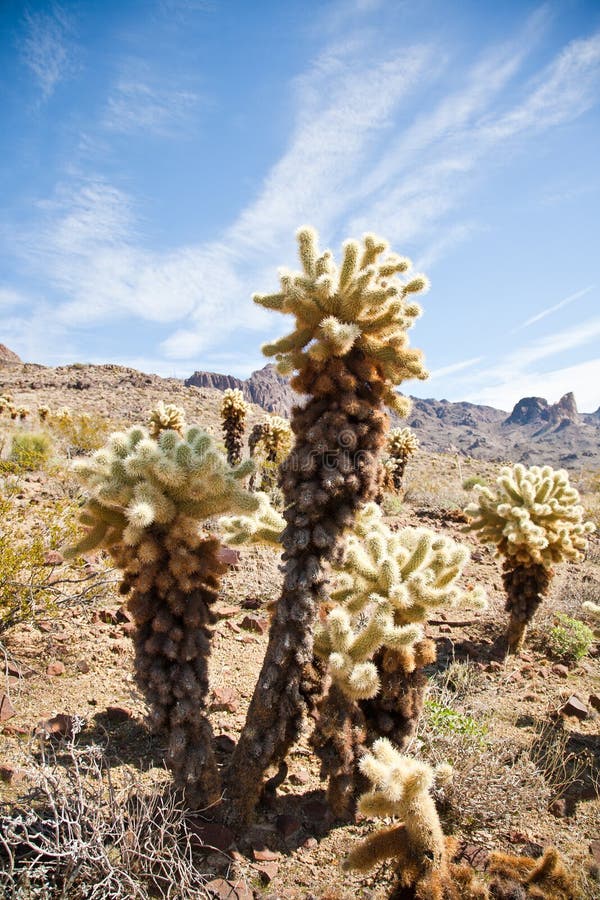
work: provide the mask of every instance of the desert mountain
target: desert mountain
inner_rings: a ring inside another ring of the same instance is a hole
[[[573,393],[566,393],[556,404],[550,404],[543,398],[531,397],[520,400],[509,415],[506,411],[466,402],[414,398],[408,424],[416,433],[424,449],[435,451],[455,450],[465,455],[490,460],[504,459],[532,464],[547,464],[578,468],[600,464],[600,409],[593,414],[579,414]],[[247,399],[268,411],[287,416],[297,399],[285,378],[278,374],[272,365],[267,365],[245,380],[198,370],[184,383],[189,386],[218,389],[239,388]]]
[[[186,409],[189,421],[201,421],[213,433],[219,433],[219,411],[221,392],[227,388],[239,388],[251,403],[250,425],[260,419],[263,410],[287,416],[297,398],[286,380],[269,364],[244,380],[231,376],[199,371],[185,381],[145,374],[133,369],[110,364],[100,366],[77,364],[55,368],[23,362],[6,347],[6,357],[0,353],[0,393],[9,393],[16,402],[35,407],[45,403],[53,407],[65,405],[128,422],[144,421],[150,408],[160,399],[177,403]],[[528,464],[548,464],[576,469],[600,467],[600,410],[590,414],[579,414],[573,394],[569,393],[552,405],[542,398],[524,398],[517,403],[511,413],[467,402],[413,398],[413,407],[406,422],[415,432],[423,449],[436,452],[449,451],[484,460],[521,461]]]

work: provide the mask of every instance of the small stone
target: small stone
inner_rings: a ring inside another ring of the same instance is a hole
[[[234,622],[230,621],[226,623],[229,630],[237,634],[238,634],[242,631],[241,630],[238,624]]]
[[[0,723],[2,723],[13,717],[16,713],[10,699],[6,693],[0,691]]]
[[[25,770],[11,766],[11,765],[6,764],[4,765],[0,765],[0,780],[6,783],[11,784],[20,782],[25,779],[27,774]]]
[[[218,605],[212,608],[217,617],[222,618],[229,618],[235,616],[240,612],[239,607],[232,605]]]
[[[211,849],[215,849],[224,853],[228,851],[235,843],[235,837],[232,831],[225,827],[217,823],[205,822],[198,819],[192,818],[189,822],[190,831],[195,839],[196,846]]]
[[[218,751],[225,753],[231,753],[235,748],[236,742],[234,737],[227,733],[223,733],[215,737],[215,746]]]
[[[227,687],[217,687],[212,690],[211,710],[218,711],[226,711],[230,713],[236,713],[239,705],[238,696],[234,689]]]
[[[45,620],[39,620],[36,624],[40,631],[44,633],[50,633],[53,628],[52,622]]]
[[[496,673],[502,671],[503,666],[500,662],[492,661],[487,665],[486,670],[488,672],[492,672]]]
[[[569,671],[568,667],[562,664],[554,664],[551,670],[553,674],[554,674],[561,678],[566,679],[569,677]]]
[[[450,625],[446,624],[439,625],[439,629],[440,633],[451,633],[452,629]]]
[[[43,565],[48,566],[55,566],[60,565],[64,562],[64,558],[61,553],[55,550],[49,550],[45,555]]]
[[[130,641],[126,638],[113,639],[110,645],[110,651],[115,654],[121,655],[129,652],[131,646]]]
[[[557,818],[568,818],[568,813],[567,804],[564,798],[560,798],[555,800],[550,804],[549,811]]]
[[[535,702],[538,698],[536,694],[531,692],[527,693],[523,695],[523,700],[529,702]]]
[[[561,715],[569,716],[573,716],[581,720],[587,719],[589,712],[586,706],[579,698],[574,695],[571,695],[559,711]]]
[[[481,870],[485,869],[489,858],[489,852],[485,846],[468,843],[462,846],[456,859],[460,861],[465,861],[473,868]]]
[[[101,623],[108,624],[118,624],[118,610],[106,608],[95,611],[92,617],[92,623],[97,624]]]
[[[264,635],[269,629],[269,620],[266,618],[253,615],[246,615],[241,623],[241,627]]]
[[[253,892],[245,883],[238,881],[234,882],[220,878],[212,880],[203,886],[208,891],[208,895],[216,900],[253,900],[254,896]]]
[[[108,706],[106,710],[106,715],[109,720],[115,724],[119,724],[132,719],[134,714],[131,709],[125,707],[115,706]]]
[[[300,769],[295,772],[290,773],[289,778],[290,783],[297,785],[306,785],[310,780],[310,775],[306,769]]]
[[[227,546],[220,546],[218,553],[218,557],[220,561],[226,565],[234,567],[238,565],[240,558],[240,553],[239,551]]]
[[[274,861],[267,861],[253,866],[253,867],[258,873],[262,883],[267,886],[276,875],[278,871],[278,862]]]
[[[243,600],[241,604],[242,608],[252,610],[256,610],[261,608],[263,604],[261,598],[255,597],[248,597]]]
[[[47,666],[46,673],[49,676],[54,677],[63,675],[65,672],[65,667],[63,662],[59,661],[54,661]]]
[[[315,849],[318,845],[318,841],[313,837],[308,837],[302,844],[302,848],[308,850]]]
[[[55,716],[39,723],[37,728],[49,736],[60,738],[68,738],[72,736],[73,732],[74,720],[72,716],[65,714],[59,714]]]
[[[279,852],[273,851],[264,847],[259,848],[253,848],[252,852],[255,860],[261,862],[274,860],[279,859],[281,854]]]
[[[75,663],[76,670],[82,674],[86,674],[90,672],[90,667],[89,662],[85,659],[81,659]]]
[[[5,735],[15,737],[21,739],[29,738],[30,734],[30,730],[24,726],[12,723],[3,726],[2,733]]]

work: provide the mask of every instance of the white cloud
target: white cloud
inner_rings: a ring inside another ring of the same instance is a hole
[[[513,333],[538,322],[547,316],[564,307],[585,296],[593,290],[595,286],[591,285],[570,295],[557,303],[543,310],[529,318],[511,331]]]
[[[158,86],[143,80],[121,79],[108,101],[104,122],[105,127],[110,130],[122,133],[129,133],[140,131],[166,137],[181,137],[191,116],[197,108],[199,101],[199,95],[192,91],[173,88],[164,85]]]
[[[72,68],[72,56],[69,40],[69,33],[73,27],[65,11],[59,4],[52,4],[46,12],[38,11],[34,12],[26,11],[24,15],[25,34],[20,47],[21,57],[23,61],[31,71],[39,83],[44,100],[50,97],[56,86]]]
[[[483,357],[475,357],[439,368],[430,372],[428,380],[431,380],[449,375],[473,366],[482,361]]]
[[[7,309],[13,307],[21,307],[28,303],[28,299],[21,293],[11,288],[6,288],[0,287],[0,309]]]
[[[510,411],[525,394],[524,384],[527,396],[540,396],[552,403],[557,401],[565,394],[572,391],[575,396],[578,408],[581,412],[594,412],[600,405],[600,397],[598,389],[600,382],[600,358],[595,358],[573,365],[541,373],[535,372],[528,372],[525,380],[522,373],[517,372],[498,384],[472,391],[468,397],[471,402],[483,404]]]

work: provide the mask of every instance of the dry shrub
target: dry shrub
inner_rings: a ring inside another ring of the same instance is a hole
[[[58,747],[42,747],[41,757],[29,759],[28,773],[34,785],[24,808],[0,809],[0,895],[10,900],[46,900],[67,897],[71,900],[148,900],[152,898],[195,900],[209,896],[202,885],[206,879],[196,863],[193,852],[193,829],[180,801],[166,783],[147,789],[131,775],[129,783],[121,787],[116,786],[101,748],[96,745],[79,748],[73,740]]]

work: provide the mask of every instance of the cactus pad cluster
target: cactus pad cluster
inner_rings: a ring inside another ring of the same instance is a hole
[[[150,413],[148,423],[148,430],[151,437],[157,439],[163,431],[172,430],[182,435],[186,425],[183,410],[174,404],[166,404],[162,401],[158,401],[157,405]]]
[[[212,439],[197,428],[188,428],[183,437],[176,430],[162,430],[154,440],[144,428],[135,428],[111,436],[106,447],[74,465],[89,494],[80,519],[88,534],[70,553],[74,556],[99,547],[107,548],[123,574],[120,592],[131,595],[128,604],[137,627],[134,635],[136,680],[148,699],[152,727],[167,734],[167,761],[189,804],[196,807],[217,801],[220,795],[220,783],[214,755],[212,734],[205,711],[208,682],[208,659],[213,615],[211,610],[225,565],[221,562],[219,541],[200,532],[203,520],[225,512],[249,512],[257,508],[258,500],[241,486],[252,464],[231,469],[213,444]]]

